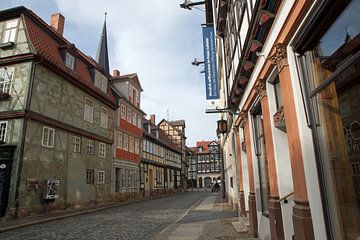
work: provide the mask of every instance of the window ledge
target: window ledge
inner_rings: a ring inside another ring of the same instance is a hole
[[[11,48],[16,44],[13,42],[6,42],[4,43],[0,43],[0,49],[6,49]]]

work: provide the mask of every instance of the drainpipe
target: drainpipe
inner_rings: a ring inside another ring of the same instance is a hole
[[[36,67],[42,60],[42,57],[37,56],[38,61],[34,62],[32,65],[31,70],[31,74],[29,80],[29,87],[25,109],[25,113],[22,131],[22,136],[19,153],[19,159],[17,171],[17,177],[15,187],[16,190],[15,195],[15,207],[14,218],[18,218],[19,217],[20,195],[20,186],[22,169],[24,152],[24,148],[26,135],[27,127],[28,114],[30,110],[31,101],[32,95],[34,78]]]

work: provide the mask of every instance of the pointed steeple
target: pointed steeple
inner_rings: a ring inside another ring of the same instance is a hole
[[[105,18],[101,36],[98,47],[96,56],[96,60],[99,65],[108,73],[109,73],[109,59],[108,55],[107,38],[106,21],[106,17],[107,13],[105,11]]]

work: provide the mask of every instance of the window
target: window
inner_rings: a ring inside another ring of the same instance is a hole
[[[101,107],[101,114],[100,125],[102,128],[106,128],[107,130],[108,126],[108,109],[104,107]]]
[[[139,141],[138,139],[135,139],[135,154],[139,154],[140,150],[140,146]]]
[[[123,146],[123,150],[128,151],[128,135],[124,133],[124,137],[123,141],[124,139]]]
[[[85,98],[84,116],[84,120],[85,120],[92,123],[93,121],[93,114],[94,102],[91,100],[87,98]]]
[[[90,155],[94,155],[94,141],[92,140],[87,140],[87,154]]]
[[[106,156],[106,144],[101,142],[99,142],[99,157],[105,158]]]
[[[125,121],[126,117],[126,106],[122,104],[121,107],[121,119],[124,119]]]
[[[127,121],[130,123],[132,123],[132,111],[129,107],[127,110]]]
[[[137,115],[134,111],[133,113],[133,125],[136,126],[137,126]]]
[[[81,138],[76,136],[73,136],[72,140],[73,146],[73,152],[80,153],[81,149]]]
[[[122,132],[118,131],[117,134],[117,146],[116,144],[117,148],[122,149]]]
[[[276,100],[276,104],[277,108],[278,109],[283,106],[283,102],[281,92],[279,78],[278,74],[275,78],[273,83],[274,87],[274,91]]]
[[[6,138],[7,122],[0,122],[0,143],[4,143],[6,139]]]
[[[18,23],[18,19],[14,19],[16,20],[11,20],[6,22],[4,31],[2,43],[15,42],[16,32]]]
[[[54,146],[54,140],[55,130],[53,128],[45,127],[44,125],[43,129],[42,142],[42,146],[53,148]]]
[[[10,93],[11,85],[11,81],[13,80],[14,68],[12,67],[5,67],[1,69],[0,70],[0,92],[6,93]]]
[[[138,128],[140,128],[141,130],[142,126],[142,119],[139,115],[138,118],[138,125],[137,123]]]
[[[134,153],[134,138],[135,137],[131,136],[129,138],[129,152]]]
[[[351,165],[352,171],[352,175],[355,176],[360,176],[360,163],[358,162],[352,162]]]
[[[105,183],[105,171],[98,171],[98,183],[103,184]]]
[[[65,55],[65,65],[69,68],[73,70],[74,70],[75,62],[75,60],[74,55],[73,57],[70,53],[66,52]]]
[[[94,170],[89,170],[89,168],[86,172],[86,183],[89,184],[93,184],[94,182]]]

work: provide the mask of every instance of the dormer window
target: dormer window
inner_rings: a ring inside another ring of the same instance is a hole
[[[2,43],[4,43],[15,42],[16,32],[18,23],[18,19],[14,19],[16,20],[11,20],[6,22],[5,25],[5,27],[3,35]]]
[[[65,65],[72,70],[74,70],[75,62],[75,57],[69,53],[67,52],[66,51],[65,58]]]
[[[102,91],[102,92],[107,93],[107,90],[108,80],[104,75],[97,71],[96,70],[95,75],[94,83],[95,87],[96,87]]]

